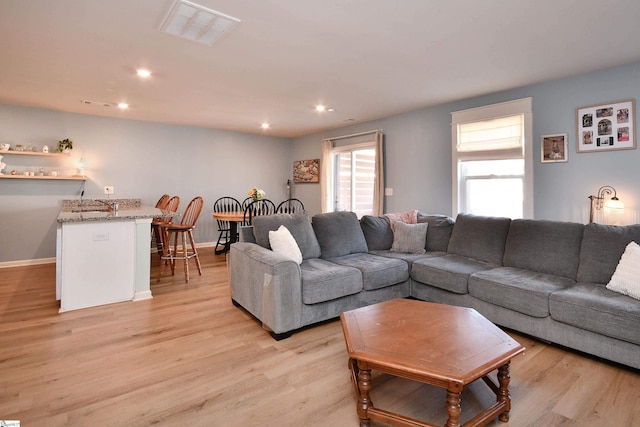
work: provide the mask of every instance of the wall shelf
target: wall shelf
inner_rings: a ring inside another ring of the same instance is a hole
[[[0,175],[0,179],[42,180],[61,180],[84,181],[88,178],[86,176],[70,175],[63,175],[53,176],[49,175],[39,176],[29,176],[19,173],[16,175],[12,175],[5,169],[4,174]],[[47,153],[43,152],[25,151],[5,150],[0,152],[0,156],[10,155],[11,156],[33,156],[55,158],[69,158],[69,153],[51,152]]]
[[[65,156],[69,156],[69,153],[60,153],[56,152],[50,153],[41,152],[25,151],[6,150],[4,151],[0,151],[0,155],[10,155],[43,156],[56,157]]]
[[[28,179],[35,180],[33,179],[40,180],[74,180],[83,181],[87,180],[87,176],[36,176],[14,175],[9,175],[3,174],[5,175],[0,175],[0,179]]]

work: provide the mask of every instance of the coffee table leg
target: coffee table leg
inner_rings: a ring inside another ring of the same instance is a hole
[[[461,394],[463,387],[460,383],[450,383],[447,392],[447,404],[448,420],[444,427],[460,427],[459,418],[461,411]]]
[[[357,389],[358,393],[358,401],[357,412],[360,419],[360,427],[370,427],[370,419],[368,418],[367,411],[370,406],[374,406],[369,397],[369,391],[371,388],[371,371],[365,363],[358,361],[357,366],[358,371],[357,373],[358,385]]]
[[[498,368],[498,382],[499,380],[498,398],[497,400],[501,402],[505,402],[506,409],[503,413],[499,415],[499,420],[505,422],[509,421],[509,415],[511,407],[511,400],[508,388],[510,381],[510,362],[507,362],[506,364]]]

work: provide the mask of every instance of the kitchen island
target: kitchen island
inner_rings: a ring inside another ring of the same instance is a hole
[[[60,302],[60,312],[125,301],[134,301],[152,298],[150,287],[150,232],[152,219],[158,217],[170,217],[175,215],[154,207],[140,206],[140,199],[117,199],[115,200],[65,200],[57,219],[56,272],[56,297]],[[119,209],[114,211],[115,203]]]

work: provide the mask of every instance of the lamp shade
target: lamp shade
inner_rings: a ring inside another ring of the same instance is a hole
[[[624,205],[618,198],[614,197],[614,198],[608,200],[604,203],[604,207],[605,209],[618,210],[624,210]]]

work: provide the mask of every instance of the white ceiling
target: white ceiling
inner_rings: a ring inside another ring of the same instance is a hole
[[[640,0],[625,0],[198,0],[194,2],[243,21],[227,37],[212,47],[184,40],[158,31],[175,0],[0,0],[0,102],[81,113],[294,137],[456,100],[591,71],[640,60]],[[82,100],[130,104],[129,110],[82,104]],[[140,67],[151,69],[153,76],[145,81],[134,74]],[[320,102],[336,111],[319,114],[313,109]],[[265,120],[273,126],[265,132],[259,126]]]

